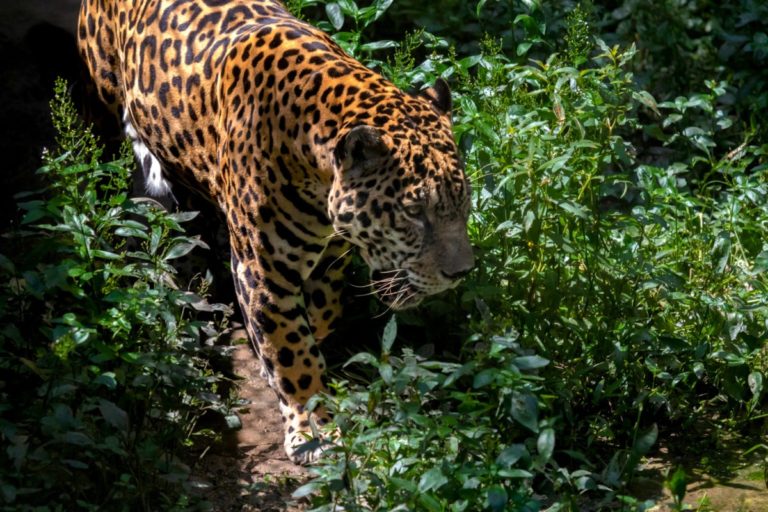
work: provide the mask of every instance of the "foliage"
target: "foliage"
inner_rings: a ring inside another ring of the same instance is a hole
[[[369,510],[412,509],[461,511],[489,509],[494,510],[539,510],[530,496],[528,480],[551,463],[555,440],[552,419],[542,415],[540,378],[535,373],[549,362],[535,355],[527,355],[511,338],[493,337],[488,347],[480,347],[479,357],[464,364],[428,361],[406,348],[399,357],[390,352],[396,333],[396,324],[393,316],[385,330],[380,359],[366,352],[355,355],[346,365],[362,363],[375,369],[377,377],[370,387],[351,386],[346,382],[335,383],[336,395],[329,406],[342,433],[338,444],[328,449],[333,459],[315,469],[319,477],[296,492],[300,496],[318,490],[326,491],[317,510]]]
[[[730,86],[722,107],[734,111],[754,128],[765,129],[766,123],[765,111],[768,99],[768,74],[765,69],[768,56],[768,5],[761,1],[741,0],[734,2],[696,2],[628,0],[618,5],[606,7],[601,14],[607,30],[615,41],[639,40],[642,57],[632,64],[639,80],[666,99],[691,92],[690,87],[708,80],[727,81]]]
[[[183,234],[180,224],[195,215],[188,213],[169,214],[148,204],[128,200],[129,156],[105,164],[93,135],[79,123],[65,85],[60,80],[51,106],[57,135],[57,149],[44,155],[45,165],[40,170],[49,183],[47,190],[24,194],[20,206],[25,212],[21,229],[6,236],[0,261],[0,408],[0,510],[183,510],[191,503],[184,485],[191,470],[179,456],[196,441],[209,442],[213,433],[195,428],[205,411],[227,412],[227,397],[218,395],[224,378],[212,370],[208,359],[216,333],[213,320],[200,319],[202,310],[222,321],[228,309],[175,286],[171,263],[202,243]]]
[[[465,348],[459,353],[442,354],[455,362],[422,359],[405,348],[402,357],[392,357],[386,343],[381,358],[368,354],[354,358],[376,368],[369,385],[340,382],[337,397],[327,399],[344,435],[317,470],[318,478],[300,492],[319,491],[318,511],[339,503],[349,510],[536,510],[549,506],[554,510],[623,505],[642,511],[649,504],[627,494],[626,488],[642,459],[673,424],[693,432],[712,422],[716,429],[753,423],[765,409],[764,377],[768,368],[765,345],[768,310],[765,228],[768,222],[766,147],[760,137],[766,126],[748,106],[733,101],[734,91],[745,88],[744,75],[728,75],[710,66],[684,84],[666,79],[651,57],[674,58],[642,39],[641,46],[619,44],[626,33],[595,34],[594,27],[607,10],[601,5],[525,2],[521,12],[502,2],[457,2],[448,10],[402,1],[393,6],[392,20],[402,15],[466,20],[471,12],[490,27],[509,22],[514,30],[478,37],[479,44],[446,40],[422,30],[404,40],[391,57],[367,59],[400,85],[416,89],[440,76],[453,82],[454,126],[474,187],[475,204],[470,228],[479,265],[450,303],[442,298],[425,304],[422,315],[399,314],[400,323],[413,324],[413,317],[469,318],[464,324]],[[538,412],[536,430],[514,415],[513,395],[524,391]],[[354,23],[355,35],[340,38],[376,45],[377,25]],[[521,356],[547,362],[532,376],[514,363]],[[509,466],[499,467],[499,458],[514,445],[526,448]],[[751,17],[740,26],[729,13],[722,26],[756,28]],[[682,16],[686,10],[678,1],[664,4]],[[682,62],[672,62],[674,75],[684,77]],[[691,38],[690,27],[680,27],[679,38]],[[638,1],[621,4],[632,13]],[[642,85],[651,85],[659,100]],[[751,91],[767,90],[762,82]],[[741,45],[744,53],[757,46]]]

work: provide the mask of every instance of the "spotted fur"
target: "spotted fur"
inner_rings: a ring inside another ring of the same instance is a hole
[[[322,424],[328,419],[324,411],[307,412],[304,407],[310,396],[325,389],[323,382],[324,360],[318,344],[332,329],[341,312],[339,297],[350,246],[357,246],[372,271],[372,285],[383,301],[394,308],[408,307],[455,284],[474,264],[465,228],[469,206],[468,186],[451,132],[449,88],[441,80],[421,95],[407,94],[345,54],[326,34],[292,17],[279,2],[268,0],[83,0],[79,23],[79,47],[99,98],[124,125],[151,193],[168,193],[171,182],[184,184],[208,198],[223,211],[229,233],[235,289],[248,331],[271,387],[276,391],[285,424],[287,453],[297,462],[307,462],[313,454],[296,449],[309,437],[311,418]]]

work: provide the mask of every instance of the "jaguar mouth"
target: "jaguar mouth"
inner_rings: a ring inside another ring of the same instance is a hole
[[[371,274],[371,285],[375,294],[385,305],[394,310],[400,310],[414,307],[422,301],[424,294],[411,282],[407,271],[400,269],[395,269],[391,270],[374,270]]]

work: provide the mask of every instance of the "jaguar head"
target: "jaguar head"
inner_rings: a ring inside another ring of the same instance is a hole
[[[470,200],[470,190],[451,131],[450,113],[450,94],[444,82],[440,81],[423,96],[414,97],[402,95],[393,105],[383,106],[389,114],[387,123],[379,126],[360,124],[350,128],[341,138],[335,152],[336,168],[329,201],[329,214],[336,231],[359,247],[361,255],[371,269],[372,286],[381,300],[395,310],[415,306],[426,297],[455,286],[473,267],[474,259],[467,231]]]

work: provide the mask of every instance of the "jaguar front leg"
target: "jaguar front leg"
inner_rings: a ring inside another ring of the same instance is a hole
[[[311,331],[316,341],[320,343],[335,330],[337,322],[342,313],[341,293],[343,288],[345,277],[345,271],[351,260],[351,244],[337,235],[329,242],[322,254],[322,258],[303,285],[304,299],[307,311]]]
[[[249,226],[244,230],[230,224],[230,234],[232,249],[232,268],[236,292],[249,336],[263,367],[263,371],[270,386],[277,394],[285,432],[284,446],[289,458],[296,463],[305,464],[312,461],[317,452],[298,450],[312,435],[311,421],[320,427],[329,421],[329,416],[322,408],[309,413],[306,409],[307,401],[317,393],[326,391],[323,381],[325,361],[311,332],[302,295],[302,278],[299,270],[300,266],[280,257],[272,245],[277,236],[270,236],[269,226]]]

